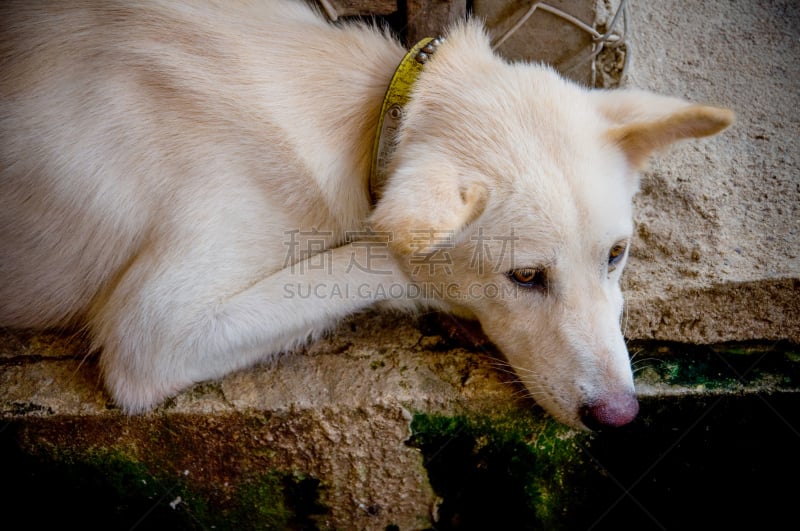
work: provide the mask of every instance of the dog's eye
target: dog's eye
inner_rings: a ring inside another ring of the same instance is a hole
[[[627,242],[622,241],[616,244],[610,249],[608,257],[608,268],[609,272],[614,270],[617,267],[624,256],[627,248]]]
[[[514,269],[508,273],[509,278],[522,287],[531,288],[537,288],[542,289],[546,288],[546,282],[547,280],[545,271],[543,269],[529,268]]]

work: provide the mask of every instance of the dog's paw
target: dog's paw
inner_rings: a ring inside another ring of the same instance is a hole
[[[103,374],[105,386],[113,401],[125,414],[132,415],[141,414],[151,411],[182,390],[190,386],[193,382],[186,382],[155,376],[134,374],[130,371],[119,367],[114,367],[107,363],[103,363]]]

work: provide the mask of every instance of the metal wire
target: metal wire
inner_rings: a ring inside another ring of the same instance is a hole
[[[568,72],[577,66],[595,58],[606,48],[615,48],[626,44],[626,38],[629,34],[629,18],[627,12],[627,0],[621,0],[620,4],[615,13],[605,33],[601,34],[593,27],[564,11],[543,2],[534,2],[507,31],[494,40],[492,47],[496,49],[522,27],[537,10],[548,12],[574,25],[592,36],[593,45],[590,53],[576,56],[559,66],[562,72]],[[629,64],[631,52],[629,43],[626,47],[624,63],[622,69],[622,75],[626,72]],[[622,29],[618,32],[617,25],[622,20]]]
[[[595,28],[574,16],[560,9],[543,2],[534,2],[528,8],[509,29],[493,41],[492,48],[496,50],[509,38],[524,25],[537,10],[548,12],[568,22],[591,35],[593,43],[590,53],[576,55],[561,64],[556,65],[562,73],[567,73],[579,66],[595,58],[606,48],[615,48],[625,45],[624,62],[621,71],[621,77],[625,77],[630,61],[632,47],[630,42],[626,42],[626,37],[630,34],[627,0],[621,0],[619,5],[612,18],[605,33],[601,34]],[[328,18],[333,21],[337,20],[339,16],[333,3],[329,0],[317,0]],[[620,20],[622,24],[621,32],[617,27]]]
[[[329,20],[334,21],[334,22],[338,20],[338,14],[335,8],[329,0],[318,0],[322,8]]]

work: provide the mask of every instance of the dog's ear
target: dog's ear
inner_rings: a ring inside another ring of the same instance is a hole
[[[597,91],[593,95],[600,110],[613,124],[607,134],[610,141],[620,147],[633,167],[640,168],[652,153],[682,139],[710,136],[719,133],[733,123],[735,116],[731,110],[718,107],[693,104],[683,100],[661,96],[643,91],[627,90]]]
[[[446,164],[437,164],[433,166],[428,165],[423,169],[416,165],[396,170],[389,181],[370,219],[373,229],[391,234],[391,246],[397,254],[406,255],[412,252],[421,254],[430,253],[438,246],[457,237],[459,233],[482,214],[486,206],[489,194],[485,185],[477,182],[462,182],[455,169]]]

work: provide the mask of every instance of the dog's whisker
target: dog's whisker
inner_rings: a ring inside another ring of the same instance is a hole
[[[666,363],[666,360],[654,357],[649,357],[647,358],[642,358],[638,360],[634,363],[632,365],[633,368],[638,370],[650,366],[654,364],[661,366]]]

